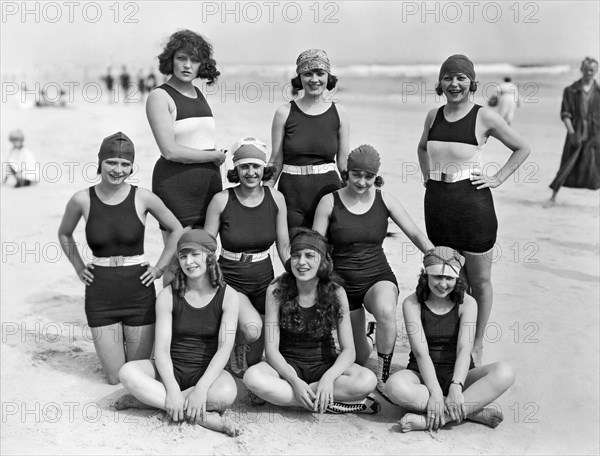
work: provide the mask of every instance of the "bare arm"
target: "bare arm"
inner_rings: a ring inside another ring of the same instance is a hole
[[[155,267],[159,271],[159,275],[155,278],[162,276],[175,256],[176,244],[183,232],[183,227],[174,215],[165,205],[160,198],[153,193],[146,189],[139,188],[137,193],[142,200],[146,209],[169,233],[163,249]]]
[[[84,214],[84,208],[89,206],[89,197],[86,189],[74,194],[67,204],[58,232],[58,236],[61,247],[78,275],[83,282],[87,284],[81,274],[86,270],[86,266],[77,247],[77,242],[74,240],[73,233],[80,220]]]
[[[278,208],[278,212],[276,220],[276,232],[277,234],[276,245],[279,257],[283,265],[290,257],[290,249],[289,234],[287,222],[287,209],[284,197],[280,192],[274,189],[271,189],[273,198],[276,203]]]
[[[220,218],[229,198],[229,194],[228,190],[224,190],[214,195],[207,209],[205,224],[204,229],[210,234],[216,238],[220,229]]]
[[[338,298],[341,304],[340,308],[341,314],[341,318],[337,323],[337,335],[340,348],[340,352],[335,362],[324,374],[329,376],[334,380],[340,377],[355,362],[356,356],[350,318],[348,299],[343,288],[339,287],[337,291]]]
[[[338,151],[336,157],[336,161],[340,176],[347,167],[347,159],[349,152],[349,138],[350,128],[349,121],[346,109],[338,103],[336,106],[340,120],[340,128],[338,132]]]
[[[477,185],[477,189],[487,188],[488,187],[493,188],[497,187],[506,181],[523,163],[530,153],[530,147],[524,139],[506,123],[502,117],[492,110],[484,108],[480,110],[481,121],[487,135],[496,138],[513,152],[505,164],[495,175],[489,177],[485,176],[479,171],[473,172],[472,184]]]
[[[382,197],[390,213],[392,219],[418,248],[424,253],[434,248],[434,246],[427,236],[416,225],[399,201],[391,194],[382,192]]]
[[[148,98],[146,106],[146,112],[148,120],[156,142],[159,148],[161,155],[168,160],[184,163],[207,163],[212,162],[219,167],[225,160],[225,155],[222,150],[210,149],[196,149],[184,146],[176,143],[173,125],[173,121],[170,114],[169,102],[170,98],[167,93],[159,89],[151,92]]]
[[[453,380],[459,381],[464,385],[470,365],[471,355],[473,344],[473,336],[477,318],[477,306],[476,302],[472,297],[465,293],[463,304],[460,305],[459,310],[460,326],[457,344],[457,356],[454,369]]]
[[[174,291],[168,286],[160,292],[157,298],[155,306],[156,310],[155,339],[155,361],[156,367],[167,392],[181,392],[180,388],[174,376],[173,365],[170,353],[172,338],[172,314],[173,308],[172,302],[173,298],[172,294]]]
[[[420,166],[423,178],[425,185],[429,177],[430,170],[430,159],[427,150],[427,142],[430,128],[435,118],[436,113],[438,109],[434,109],[429,111],[426,117],[423,130],[418,146],[418,150],[417,152]]]
[[[283,161],[283,140],[285,123],[290,111],[290,107],[289,104],[278,107],[273,119],[271,132],[272,146],[272,154],[269,161],[269,165],[276,167],[273,176],[265,185],[272,187],[276,184],[282,171]]]
[[[321,235],[326,236],[327,234],[329,223],[329,219],[331,215],[333,207],[333,194],[327,194],[322,197],[318,205],[316,210],[312,229],[320,233]]]

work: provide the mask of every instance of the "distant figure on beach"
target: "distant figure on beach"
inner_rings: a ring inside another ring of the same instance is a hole
[[[244,377],[244,383],[253,394],[274,405],[302,407],[313,412],[350,413],[355,412],[372,414],[380,411],[380,403],[369,393],[375,388],[376,378],[371,371],[354,363],[355,354],[346,293],[333,272],[333,267],[326,240],[322,235],[305,228],[293,228],[291,232],[291,258],[285,264],[286,272],[275,280],[267,289],[265,327],[265,345],[267,362],[262,362],[249,368]],[[332,333],[336,329],[340,350],[338,355]]]
[[[156,298],[154,280],[161,277],[174,256],[177,239],[184,229],[156,195],[148,190],[131,185],[125,181],[132,172],[135,154],[133,142],[121,131],[103,139],[98,156],[98,172],[102,180],[96,185],[78,192],[69,200],[58,233],[61,246],[74,268],[79,278],[85,285],[85,311],[96,351],[109,384],[119,384],[118,373],[120,368],[127,361],[149,358],[153,348]],[[144,255],[144,237],[147,212],[151,214],[168,230],[167,242],[155,266],[150,266]],[[90,263],[86,264],[81,257],[73,233],[82,216],[86,223],[85,230],[87,243],[93,255]]]
[[[105,75],[101,78],[104,82],[106,86],[108,97],[108,102],[111,103],[114,101],[114,85],[115,81],[113,76],[111,67],[109,67],[108,66],[106,75]]]
[[[131,77],[127,70],[126,66],[124,65],[123,64],[121,74],[119,78],[120,84],[120,86],[122,90],[123,97],[123,101],[127,102],[131,101],[128,98],[129,93],[130,89]]]
[[[166,411],[169,417],[175,422],[186,421],[232,436],[238,435],[235,425],[220,415],[236,400],[237,387],[233,377],[224,369],[233,347],[238,316],[238,294],[224,282],[216,257],[217,241],[204,230],[194,229],[184,233],[177,243],[178,258],[174,263],[174,281],[161,291],[156,302],[156,329],[155,358],[129,362],[121,368],[119,376],[124,386],[134,397],[125,395],[114,404],[117,409],[136,408],[158,408]]]
[[[385,383],[389,375],[397,334],[396,311],[398,295],[398,282],[387,260],[382,246],[388,230],[388,221],[390,217],[422,252],[432,249],[433,245],[416,225],[400,203],[392,194],[382,192],[383,179],[378,175],[381,163],[379,154],[371,145],[361,145],[349,154],[347,164],[348,171],[341,174],[347,186],[322,198],[317,208],[313,228],[326,237],[333,246],[332,258],[335,272],[344,280],[349,306],[357,364],[365,365],[371,354],[374,343],[377,348],[378,361],[377,370],[377,389],[385,397]],[[365,307],[376,319],[376,330],[371,322],[365,334]]]
[[[598,72],[598,60],[586,56],[581,65],[582,78],[564,89],[561,110],[561,118],[567,130],[567,134],[562,154],[560,167],[555,178],[550,185],[552,193],[550,200],[543,206],[550,207],[555,204],[557,194],[561,187],[580,188],[595,190],[600,189],[600,86],[594,77]]]
[[[261,329],[264,320],[266,291],[274,276],[273,265],[269,250],[275,242],[282,264],[289,258],[289,242],[286,207],[283,195],[275,189],[263,185],[264,181],[270,179],[274,171],[272,167],[266,167],[267,161],[266,144],[253,137],[239,139],[231,148],[234,168],[228,171],[228,180],[237,185],[224,190],[214,196],[207,210],[205,230],[215,236],[219,234],[222,246],[219,262],[226,282],[240,294],[240,309],[238,321],[238,331],[231,368],[235,375],[242,377],[248,367],[261,361],[264,347],[264,336]]]
[[[510,77],[505,77],[503,82],[498,85],[497,95],[495,97],[495,102],[492,104],[493,96],[490,100],[490,105],[505,121],[510,126],[513,120],[516,108],[519,104],[519,97],[517,85],[513,83]]]
[[[40,181],[40,165],[36,161],[35,157],[32,151],[24,146],[24,133],[19,129],[14,129],[9,134],[9,141],[13,144],[5,162],[2,163],[2,183],[8,183],[16,187],[23,187],[32,185]]]
[[[346,160],[349,148],[349,123],[345,109],[339,104],[325,97],[325,90],[331,90],[336,87],[337,77],[331,74],[330,62],[325,51],[317,49],[309,49],[300,54],[296,62],[296,77],[290,81],[293,88],[304,92],[302,97],[278,108],[275,114],[272,125],[272,156],[269,163],[277,169],[268,185],[274,186],[279,178],[278,190],[284,195],[288,212],[288,228],[299,226],[311,228],[316,207],[321,197],[341,187],[340,173],[346,169]]]
[[[424,205],[427,234],[434,245],[445,245],[457,250],[466,258],[464,272],[473,297],[477,300],[478,312],[473,355],[476,366],[481,364],[485,329],[492,309],[493,295],[491,273],[493,256],[491,252],[496,242],[497,222],[491,190],[505,182],[527,158],[531,147],[495,112],[472,102],[472,94],[477,88],[473,63],[466,56],[458,54],[450,57],[441,65],[436,92],[446,97],[446,105],[430,110],[426,116],[424,128],[418,147],[418,156],[426,188]],[[490,136],[497,139],[513,152],[507,161],[492,177],[482,173],[485,144]]]
[[[146,79],[147,79],[143,69],[139,69],[136,77],[137,79],[137,90],[139,94],[139,99],[140,103],[145,101],[145,96],[147,89],[146,83]]]
[[[145,83],[146,90],[147,92],[151,92],[157,85],[157,80],[153,69],[151,68],[146,78]]]
[[[220,74],[216,67],[212,47],[203,37],[190,30],[182,30],[173,34],[159,56],[159,69],[161,73],[170,76],[167,82],[159,86],[149,94],[146,107],[146,114],[161,155],[155,165],[152,178],[152,190],[175,215],[183,226],[195,228],[204,227],[207,208],[213,196],[222,190],[220,166],[225,160],[225,151],[215,147],[215,122],[210,107],[200,90],[192,84],[196,78],[206,79],[209,85],[214,84]],[[167,235],[161,225],[164,240]]]
[[[501,362],[475,367],[471,355],[473,343],[472,330],[477,318],[477,305],[474,299],[465,292],[465,284],[458,276],[465,259],[458,252],[448,247],[441,246],[426,254],[415,293],[407,297],[403,303],[403,314],[411,349],[407,368],[391,375],[386,384],[386,389],[391,400],[409,412],[399,421],[402,432],[421,430],[436,431],[447,423],[468,420],[482,423],[494,428],[503,420],[502,412],[492,407],[484,408],[499,397],[514,383],[515,375],[511,365]]]

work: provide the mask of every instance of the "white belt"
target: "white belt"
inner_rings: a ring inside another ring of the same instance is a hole
[[[303,166],[287,165],[284,164],[282,170],[284,173],[296,175],[324,174],[328,172],[336,170],[336,165],[333,163],[325,163],[327,164],[315,165],[307,165]]]
[[[480,169],[476,168],[463,168],[454,173],[447,173],[439,171],[430,171],[429,175],[429,179],[430,179],[447,183],[453,183],[471,178],[471,173]]]
[[[221,257],[229,260],[242,262],[246,263],[255,262],[261,261],[269,257],[269,250],[257,253],[250,254],[244,253],[237,253],[222,249],[221,252]]]
[[[92,264],[95,265],[105,267],[110,267],[129,266],[141,264],[145,262],[145,257],[142,253],[141,255],[129,256],[120,256],[102,257],[98,257],[92,256]]]

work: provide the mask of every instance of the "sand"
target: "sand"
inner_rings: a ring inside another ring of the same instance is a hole
[[[493,193],[500,226],[493,275],[495,300],[485,345],[484,362],[501,360],[511,363],[518,375],[515,385],[496,402],[506,420],[495,430],[471,422],[449,427],[437,433],[399,433],[400,408],[383,401],[383,411],[375,416],[316,415],[272,406],[254,407],[246,401],[246,390],[239,381],[239,398],[227,414],[243,428],[244,434],[234,439],[193,425],[169,423],[160,411],[115,411],[111,403],[125,391],[121,385],[111,386],[105,382],[84,317],[83,287],[58,245],[57,230],[67,200],[75,191],[95,183],[95,157],[102,138],[121,129],[136,143],[139,172],[134,175],[137,184],[150,189],[152,167],[158,153],[141,104],[75,103],[63,108],[24,108],[12,100],[2,106],[1,140],[3,157],[8,152],[8,129],[22,127],[27,143],[41,163],[42,183],[22,190],[2,185],[2,285],[1,289],[2,351],[2,453],[7,454],[372,454],[598,454],[599,444],[598,348],[599,344],[599,192],[562,189],[555,208],[541,208],[551,191],[547,188],[558,166],[565,131],[558,117],[560,91],[549,91],[517,110],[514,126],[532,144],[533,152],[522,170]],[[423,228],[423,188],[415,170],[416,148],[425,113],[435,102],[382,100],[378,107],[350,97],[345,102],[352,126],[351,145],[370,142],[382,151],[385,190],[395,193],[419,225]],[[224,103],[217,97],[209,100],[217,118],[219,143],[227,148],[238,136],[254,134],[268,141],[272,114],[280,101]],[[401,299],[414,289],[420,259],[405,236],[388,237],[384,246],[400,284]],[[155,220],[149,219],[146,234],[146,254],[155,262],[162,244]],[[399,306],[397,316],[401,326],[392,371],[407,365],[408,349]],[[502,164],[509,153],[492,139],[486,157]],[[82,246],[85,241],[82,222],[74,234]],[[374,356],[368,366],[375,368]]]

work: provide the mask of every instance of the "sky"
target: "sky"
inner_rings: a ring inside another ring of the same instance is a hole
[[[439,63],[451,54],[462,53],[479,63],[496,62],[522,64],[547,63],[576,63],[588,54],[598,58],[600,44],[600,1],[467,1],[434,2],[408,1],[261,1],[254,2],[192,1],[171,2],[159,1],[88,2],[84,1],[42,2],[2,1],[1,36],[1,71],[3,75],[25,73],[46,68],[94,68],[127,64],[133,67],[152,65],[168,35],[181,28],[188,28],[202,34],[213,44],[217,62],[229,64],[294,64],[296,56],[304,49],[315,47],[325,49],[334,65]]]

